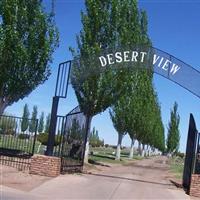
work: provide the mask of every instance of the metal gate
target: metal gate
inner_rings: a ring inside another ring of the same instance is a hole
[[[82,171],[83,164],[84,160],[84,156],[86,137],[86,118],[82,112],[80,111],[79,107],[76,107],[76,108],[66,115],[65,131],[64,132],[62,144],[61,157],[61,172],[78,171]]]
[[[65,116],[57,116],[57,123],[55,139],[55,144],[53,154],[54,156],[61,157],[61,173],[67,172],[82,171],[84,156],[86,137],[86,118],[82,112],[80,111],[79,107],[76,107],[70,112]]]

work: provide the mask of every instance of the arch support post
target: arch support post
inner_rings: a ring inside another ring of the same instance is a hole
[[[57,114],[59,101],[59,97],[55,96],[54,95],[53,100],[51,113],[51,117],[49,131],[48,138],[47,149],[45,153],[45,155],[50,156],[54,155],[53,154],[54,145],[55,141],[55,137],[57,121]]]

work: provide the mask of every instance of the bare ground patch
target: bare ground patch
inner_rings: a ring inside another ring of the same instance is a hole
[[[29,191],[39,186],[45,182],[51,179],[52,178],[42,176],[32,175],[28,173],[28,171],[23,172],[16,169],[15,168],[3,165],[0,165],[0,184],[5,186],[13,188],[24,191]]]

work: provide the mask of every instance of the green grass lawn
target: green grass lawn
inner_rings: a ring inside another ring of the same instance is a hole
[[[16,136],[10,135],[3,135],[5,136],[0,136],[0,146],[1,148],[10,149],[18,150],[23,151],[29,153],[33,152],[32,151],[33,144],[34,142],[34,138],[28,139],[29,140],[23,139],[21,139]]]
[[[129,149],[122,149],[121,152],[121,159],[119,160],[115,160],[115,155],[116,149],[115,149],[111,147],[97,147],[89,149],[91,150],[89,151],[94,153],[93,154],[89,156],[89,162],[93,164],[103,163],[124,164],[125,164],[130,161],[129,156]],[[33,137],[28,139],[20,139],[19,137],[11,135],[3,135],[5,136],[0,135],[0,148],[10,149],[19,150],[23,152],[30,153],[32,153],[32,150],[34,139]],[[44,154],[45,150],[46,150],[46,146],[42,145],[40,142],[36,140],[34,151],[34,154]],[[135,154],[133,160],[138,160],[143,159],[143,158]],[[58,151],[59,148],[56,146],[54,150]]]
[[[121,152],[121,159],[119,160],[115,160],[115,151],[117,150],[110,147],[107,148],[103,147],[97,147],[95,148],[91,148],[91,150],[89,151],[93,152],[93,155],[90,155],[89,158],[89,162],[92,164],[104,163],[121,164],[125,164],[130,161],[129,156],[129,150],[127,149],[122,149]],[[143,159],[143,158],[137,155],[134,155],[133,160],[139,160]]]
[[[179,157],[172,157],[174,158],[170,158],[169,162],[170,166],[170,171],[174,174],[177,179],[182,179],[184,166],[184,159]]]
[[[11,135],[3,135],[5,136],[0,135],[0,148],[11,149],[22,151],[28,153],[32,153],[33,144],[34,142],[34,138],[28,139],[21,139],[15,136]],[[41,142],[36,141],[35,146],[34,153],[41,154],[45,153],[44,152],[45,146],[40,143]]]

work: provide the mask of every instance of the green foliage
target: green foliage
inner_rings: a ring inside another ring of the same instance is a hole
[[[81,109],[87,117],[91,118],[95,115],[105,110],[112,105],[111,118],[117,131],[121,134],[129,133],[131,137],[135,137],[136,131],[139,139],[145,142],[149,142],[152,136],[153,128],[148,120],[152,117],[147,113],[152,113],[151,111],[152,107],[148,107],[148,96],[154,97],[152,82],[153,74],[151,70],[130,70],[130,66],[118,66],[118,70],[110,67],[102,72],[102,67],[97,64],[96,57],[101,53],[101,49],[106,50],[111,49],[114,51],[120,47],[125,48],[131,48],[138,45],[144,45],[150,48],[151,42],[147,33],[147,19],[145,11],[139,11],[136,0],[119,1],[113,0],[101,1],[103,0],[86,0],[86,10],[84,14],[82,11],[82,21],[83,27],[77,39],[77,50],[71,49],[74,60],[71,75],[71,81],[77,97]],[[130,121],[130,105],[132,113],[134,109],[134,117],[131,118],[134,122]],[[134,101],[136,105],[131,102],[130,95],[135,96],[136,94]],[[137,65],[138,68],[146,67]],[[122,102],[117,102],[118,100]],[[140,94],[141,89],[142,93]]]
[[[91,146],[93,147],[97,147],[104,146],[104,140],[100,140],[98,133],[97,129],[96,131],[94,126],[93,129],[90,135],[90,137],[89,141]]]
[[[184,166],[184,159],[178,156],[177,158],[176,156],[171,158],[170,158],[168,162],[169,162],[170,167],[170,171],[174,174],[176,178],[182,181]]]
[[[49,61],[51,61],[53,52],[58,45],[58,32],[55,26],[53,13],[46,13],[41,0],[16,0],[12,1],[6,0],[0,0],[0,17],[1,21],[0,26],[0,98],[0,113],[2,114],[5,108],[20,99],[22,99],[28,95],[39,85],[43,83],[47,80],[50,74]]]
[[[29,105],[25,104],[23,109],[23,113],[21,125],[21,131],[24,132],[28,129],[29,123],[29,117],[30,113],[28,107],[28,106]]]
[[[127,132],[127,125],[126,121],[128,116],[129,116],[127,112],[126,111],[125,106],[127,106],[127,102],[123,102],[124,98],[123,97],[115,103],[113,107],[112,105],[112,110],[109,111],[111,119],[115,128],[118,133],[118,134],[122,134],[123,135],[127,133],[126,130]]]
[[[180,139],[180,133],[179,129],[180,117],[178,113],[178,106],[177,102],[175,102],[173,108],[173,110],[171,110],[170,121],[168,125],[168,129],[167,146],[167,151],[171,153],[175,153],[178,152]]]
[[[34,132],[38,130],[36,130],[37,126],[37,115],[38,111],[37,110],[37,106],[33,106],[33,109],[31,118],[29,126],[29,131],[33,133]]]
[[[46,118],[45,128],[45,132],[48,133],[49,133],[49,128],[50,124],[51,114],[49,113]]]
[[[146,70],[148,62],[141,65],[141,63],[137,63],[137,68],[131,72],[129,69],[128,73],[124,72],[123,76],[123,80],[127,80],[120,83],[124,85],[124,93],[120,97],[117,102],[115,102],[111,108],[110,113],[111,118],[113,122],[115,128],[119,134],[124,134],[128,133],[131,139],[136,138],[144,144],[148,144],[160,149],[164,148],[164,130],[161,117],[160,109],[155,91],[152,83],[153,73],[151,69]],[[114,13],[114,15],[119,17],[116,19],[117,28],[115,33],[117,36],[116,40],[118,45],[121,46],[131,47],[131,45],[140,45],[151,46],[151,42],[148,36],[147,29],[147,17],[145,11],[139,11],[137,5],[137,1],[124,1],[121,4],[116,0],[117,9]]]
[[[0,118],[0,134],[13,135],[15,134],[15,130],[17,126],[17,123],[14,117],[10,117],[2,116]]]
[[[177,152],[176,155],[178,157],[182,158],[182,160],[185,156],[185,154],[181,152]]]
[[[84,137],[85,133],[85,129],[82,127],[80,127],[79,122],[75,119],[73,119],[72,124],[68,131],[67,130],[68,134],[68,142],[70,143],[74,141],[82,141]]]
[[[41,134],[37,135],[37,140],[43,145],[47,146],[48,140],[48,133],[39,133]],[[61,135],[56,135],[55,137],[55,141],[54,146],[60,145],[61,141]]]
[[[29,139],[31,137],[29,136],[31,135],[22,133],[18,135],[18,138],[21,139]]]
[[[44,112],[42,112],[39,119],[38,132],[41,133],[43,132],[44,128]]]
[[[84,14],[82,11],[82,20],[83,28],[81,31],[79,36],[77,36],[77,43],[78,47],[76,51],[71,48],[74,60],[71,76],[71,81],[77,97],[80,106],[82,111],[84,112],[86,116],[91,117],[103,111],[116,101],[121,92],[121,88],[122,84],[118,84],[117,80],[118,81],[123,81],[121,76],[117,73],[112,72],[112,70],[106,70],[103,74],[97,72],[101,71],[101,67],[97,65],[95,59],[97,54],[100,53],[101,49],[110,48],[116,45],[114,42],[116,38],[115,33],[116,26],[115,22],[116,18],[116,6],[114,1],[104,1],[98,0],[94,1],[90,0],[86,0],[86,11]],[[80,62],[75,59],[80,57]]]

